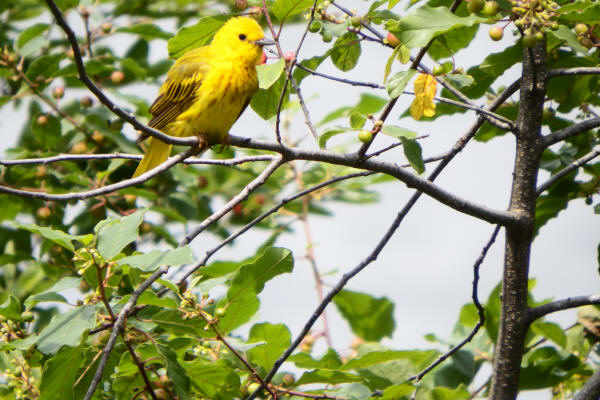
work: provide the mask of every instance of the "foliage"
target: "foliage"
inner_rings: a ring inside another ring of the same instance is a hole
[[[305,104],[299,104],[303,79],[316,72],[327,58],[339,71],[339,78],[356,87],[361,99],[354,105],[335,105],[319,123],[306,122],[318,135],[312,143],[324,150],[279,158],[259,145],[215,147],[209,156],[217,165],[176,166],[150,180],[97,195],[73,195],[129,180],[136,163],[115,153],[141,154],[124,121],[93,97],[79,78],[74,51],[44,1],[10,0],[0,3],[0,106],[27,110],[16,146],[6,151],[0,166],[0,347],[0,399],[83,399],[100,364],[106,366],[92,398],[231,399],[289,394],[293,399],[321,395],[325,399],[410,399],[466,399],[489,390],[490,377],[480,387],[482,366],[492,365],[501,317],[500,285],[479,308],[477,296],[459,312],[452,336],[444,340],[428,334],[430,349],[393,349],[381,342],[394,333],[393,304],[387,297],[344,289],[346,283],[378,256],[379,247],[351,273],[341,276],[299,336],[285,325],[259,321],[260,293],[280,275],[294,273],[295,256],[279,239],[280,233],[312,215],[332,215],[334,201],[358,206],[378,200],[377,184],[396,178],[460,211],[507,226],[498,214],[488,214],[435,189],[422,175],[431,160],[424,159],[418,134],[387,120],[386,111],[413,81],[415,102],[401,117],[418,119],[423,124],[447,115],[478,111],[481,124],[474,138],[484,143],[506,133],[520,114],[520,97],[504,97],[496,82],[509,68],[523,63],[527,34],[547,47],[547,68],[559,72],[548,83],[538,117],[551,143],[542,151],[539,168],[558,178],[537,197],[535,211],[536,234],[575,199],[583,198],[599,213],[600,164],[594,157],[598,155],[599,58],[600,52],[600,5],[592,0],[559,1],[544,19],[531,20],[527,1],[501,2],[498,15],[472,14],[464,2],[443,0],[413,1],[375,0],[366,12],[348,18],[343,7],[320,1],[272,0],[264,3],[274,22],[273,33],[296,24],[328,45],[328,51],[297,60],[295,54],[259,67],[260,89],[249,105],[259,116],[273,123],[280,135],[280,116],[292,116]],[[61,0],[56,3],[71,25],[83,27],[76,32],[87,75],[139,121],[147,121],[150,99],[121,91],[141,83],[158,87],[172,62],[166,57],[156,60],[150,44],[167,49],[170,58],[177,58],[187,50],[207,44],[228,15],[250,10],[265,25],[261,1],[108,1]],[[578,392],[597,366],[600,310],[588,305],[568,330],[541,317],[529,325],[521,354],[520,390],[548,388],[560,399]],[[518,30],[509,46],[465,70],[452,61],[455,53],[472,45],[477,31],[495,25]],[[315,342],[328,334],[311,328],[331,300],[357,339],[347,352],[328,345],[316,355]],[[389,48],[390,58],[381,62],[385,86],[350,80],[348,72],[364,59],[362,46],[369,41]],[[246,259],[213,262],[210,257],[248,229],[268,231],[270,237]],[[357,162],[377,135],[387,135],[403,148],[407,169],[373,158]],[[194,257],[188,244],[204,230],[221,241],[202,258]],[[433,75],[434,64],[416,58],[420,47],[439,66]],[[584,122],[586,128],[560,138],[555,135]],[[499,107],[482,112],[481,99],[500,102]],[[334,137],[349,139],[344,145],[331,146]],[[166,274],[168,266],[192,275]],[[472,340],[446,354],[472,332]],[[529,293],[530,309],[551,301],[536,302]],[[112,329],[124,314],[122,332]],[[357,131],[369,131],[361,143]],[[289,193],[306,191],[303,196],[289,197]],[[68,196],[44,198],[43,193]],[[265,160],[273,167],[266,175]]]

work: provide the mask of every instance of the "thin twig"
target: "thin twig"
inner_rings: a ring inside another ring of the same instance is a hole
[[[472,340],[474,337],[485,323],[485,311],[483,307],[480,303],[478,297],[479,269],[489,250],[495,241],[500,229],[499,224],[494,230],[490,238],[484,247],[480,255],[474,264],[473,269],[472,300],[478,311],[479,320],[468,336],[463,339],[462,341],[440,356],[432,363],[422,371],[416,375],[408,378],[409,381],[414,380],[418,382],[426,375]]]
[[[374,172],[364,171],[333,178],[290,196],[281,200],[275,205],[257,217],[240,229],[223,240],[216,246],[205,253],[204,257],[200,260],[180,279],[179,284],[183,282],[197,270],[205,265],[209,258],[222,248],[243,234],[269,216],[276,212],[285,205],[295,200],[327,186],[334,184],[343,180],[364,176],[369,176]]]
[[[150,179],[166,170],[195,153],[197,149],[190,148],[185,151],[171,158],[165,162],[137,177],[129,179],[99,188],[83,192],[76,193],[54,194],[50,194],[42,192],[36,192],[10,188],[10,187],[0,185],[0,193],[5,193],[17,196],[50,201],[58,201],[81,200],[110,193],[145,182]]]
[[[46,157],[11,160],[0,160],[0,166],[30,165],[33,164],[49,164],[64,161],[79,161],[102,160],[120,159],[131,160],[140,160],[144,157],[142,155],[122,153],[112,153],[110,154],[62,154],[54,156]],[[182,163],[189,165],[194,164],[209,165],[232,166],[238,165],[250,162],[269,161],[275,160],[276,156],[266,155],[258,155],[256,156],[250,156],[227,159],[207,159],[192,157],[183,160]]]
[[[552,176],[546,181],[538,187],[536,191],[538,196],[542,194],[546,190],[552,186],[555,183],[573,171],[589,162],[600,155],[600,146],[596,146],[593,150],[565,167],[561,170]]]
[[[282,157],[278,157],[271,162],[255,179],[248,184],[235,196],[230,200],[220,209],[205,219],[189,234],[184,239],[180,244],[182,246],[189,244],[192,240],[209,226],[221,218],[234,208],[238,204],[245,200],[255,189],[264,184],[267,179],[271,175],[282,165],[286,162]]]
[[[84,400],[90,400],[102,378],[103,373],[110,355],[118,337],[124,328],[126,319],[141,294],[164,274],[168,272],[169,266],[163,266],[159,268],[134,291],[128,301],[120,312],[119,316],[114,324],[110,337],[104,349],[97,369],[84,398]]]

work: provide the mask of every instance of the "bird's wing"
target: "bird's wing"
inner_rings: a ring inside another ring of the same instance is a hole
[[[168,72],[167,78],[159,90],[159,95],[151,106],[149,111],[153,117],[149,122],[149,126],[160,130],[174,120],[192,105],[196,98],[196,94],[209,68],[208,59],[208,50],[205,46],[188,52],[178,59]]]

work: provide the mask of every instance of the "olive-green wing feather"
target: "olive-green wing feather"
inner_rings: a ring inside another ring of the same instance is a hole
[[[209,69],[208,58],[208,48],[204,47],[188,52],[178,59],[168,72],[167,78],[161,87],[157,98],[151,106],[149,110],[153,118],[149,121],[149,126],[160,130],[173,121],[182,113],[190,107],[196,99],[197,91],[202,84],[203,79]]]

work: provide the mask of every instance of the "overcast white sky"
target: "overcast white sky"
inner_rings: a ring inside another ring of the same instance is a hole
[[[493,226],[457,212],[423,195],[377,260],[349,283],[348,289],[366,292],[377,297],[386,296],[395,303],[395,335],[384,343],[394,348],[407,349],[429,345],[422,336],[433,331],[441,338],[449,337],[461,306],[470,301],[473,264],[493,230]],[[531,261],[531,275],[538,283],[534,293],[536,299],[564,297],[597,293],[599,287],[597,254],[599,219],[583,201],[575,201],[555,219],[547,223],[534,243]],[[329,204],[336,214],[332,217],[311,217],[310,222],[318,265],[321,271],[339,270],[339,274],[326,277],[325,281],[334,285],[341,273],[352,268],[370,252],[383,235],[396,214],[413,192],[398,181],[376,187],[382,194],[382,202],[370,205]],[[437,181],[439,185],[461,196],[495,208],[505,209],[508,203],[514,156],[514,141],[510,134],[485,144],[473,142],[454,160]],[[301,260],[307,248],[301,225],[296,224],[293,233],[282,236],[276,244],[292,249],[296,258],[294,273],[279,277],[269,283],[261,296],[260,321],[288,324],[294,337],[317,305],[313,278],[308,263]],[[399,103],[387,121],[431,136],[421,142],[426,157],[448,150],[476,118],[472,112],[455,117],[443,117],[431,125],[398,118],[412,99],[405,97]],[[309,76],[301,85],[313,119],[317,121],[337,106],[356,104],[360,94],[368,92],[387,97],[384,91],[360,89]],[[357,68],[344,75],[327,60],[319,70],[333,74],[365,81],[382,82],[384,65],[391,51],[366,42],[362,47],[363,55]],[[496,43],[489,40],[485,25],[471,48],[456,55],[456,64],[466,69],[492,52],[500,51],[515,41],[508,30],[503,41]],[[489,292],[500,280],[504,245],[502,232],[481,269],[480,299],[485,300]],[[273,138],[272,127],[248,110],[230,132],[235,135]],[[0,110],[0,126],[5,138],[0,145],[2,149],[14,145],[21,128],[23,113],[16,113],[6,106]],[[219,253],[214,259],[243,258],[253,253],[265,237],[263,233],[253,233],[238,239],[236,245]],[[328,311],[333,343],[338,350],[347,349],[353,337],[346,324],[331,306]],[[325,48],[317,35],[310,35],[300,54],[300,59],[323,53]],[[283,42],[284,51],[295,50],[299,29],[289,28],[284,31]],[[192,244],[198,256],[217,242],[205,234]],[[575,312],[565,312],[551,317],[565,326],[574,322]],[[520,394],[519,399],[551,399],[548,393],[533,392]],[[166,55],[166,42],[154,40],[152,48],[158,57]],[[302,118],[294,118],[291,130],[295,135],[305,130]],[[517,67],[505,73],[504,85],[520,75]],[[357,0],[344,2],[348,7],[365,8],[371,3]],[[389,159],[404,161],[401,149],[388,154]],[[156,89],[150,88],[135,93],[153,99]],[[385,140],[377,139],[375,147],[383,146]],[[307,139],[303,145],[317,147]],[[396,63],[393,72],[403,67]]]

